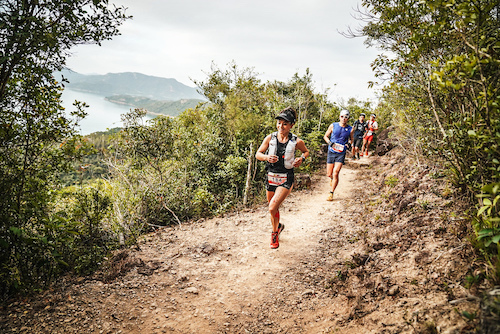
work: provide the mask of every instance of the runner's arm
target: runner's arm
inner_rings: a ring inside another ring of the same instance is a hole
[[[329,145],[331,145],[330,137],[333,131],[333,124],[331,124],[325,133],[324,137],[324,141]]]
[[[368,126],[368,122],[365,122],[364,127],[363,133],[363,137],[364,139],[367,135]]]
[[[270,138],[271,140],[271,135],[268,135],[263,141],[259,148],[258,149],[255,155],[255,158],[260,161],[268,161],[269,157],[270,156],[265,154],[265,153],[269,146]]]
[[[295,160],[293,164],[294,167],[299,167],[308,156],[309,158],[309,152],[306,146],[304,141],[302,139],[298,138],[297,141],[296,148],[300,150],[302,153],[303,154],[299,157],[295,158]]]

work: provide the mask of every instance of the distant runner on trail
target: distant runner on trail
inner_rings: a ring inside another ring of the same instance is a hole
[[[296,119],[296,112],[293,108],[289,107],[280,112],[275,118],[278,121],[276,126],[278,131],[266,136],[261,145],[258,149],[255,156],[257,160],[267,162],[266,171],[267,169],[266,193],[269,204],[269,209],[272,226],[271,242],[270,247],[274,249],[279,248],[279,235],[284,229],[285,225],[280,223],[279,207],[291,191],[294,183],[294,167],[299,167],[310,154],[303,140],[300,139],[289,130],[294,126]],[[301,157],[295,158],[295,152],[298,148],[302,153]]]
[[[361,148],[363,143],[363,139],[366,129],[367,124],[365,121],[365,114],[361,113],[358,120],[355,121],[353,125],[354,133],[354,140],[352,153],[353,157],[353,159],[360,159],[360,154],[359,152]]]
[[[361,155],[368,156],[369,147],[373,139],[375,133],[378,129],[378,124],[375,120],[376,116],[375,114],[371,114],[370,119],[371,120],[367,122],[367,131],[363,140],[363,146],[361,151]]]
[[[353,135],[354,129],[347,124],[350,115],[348,110],[342,110],[340,113],[340,122],[331,124],[324,135],[324,139],[328,144],[327,167],[327,175],[330,179],[331,190],[329,196],[327,197],[327,201],[333,201],[333,195],[339,181],[339,174],[342,167],[345,162],[345,157],[347,150],[348,141],[353,142]]]

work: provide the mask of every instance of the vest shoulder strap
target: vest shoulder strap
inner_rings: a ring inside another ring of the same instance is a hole
[[[297,135],[294,134],[290,132],[288,136],[289,140],[293,140],[291,141],[296,142],[297,138],[298,138]],[[270,139],[276,139],[277,143],[278,142],[277,133],[277,131],[271,134],[272,138]]]

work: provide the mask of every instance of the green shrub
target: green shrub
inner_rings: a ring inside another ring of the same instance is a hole
[[[399,182],[399,181],[397,177],[393,175],[390,175],[386,177],[384,183],[390,187],[395,187]]]

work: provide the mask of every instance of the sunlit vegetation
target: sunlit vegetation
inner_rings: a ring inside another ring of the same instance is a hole
[[[416,163],[437,163],[457,189],[456,196],[470,202],[471,209],[469,213],[476,236],[476,245],[486,264],[484,270],[493,281],[500,282],[500,218],[499,214],[500,184],[500,83],[499,79],[500,67],[499,51],[500,45],[500,6],[498,1],[481,0],[477,1],[448,0],[442,1],[391,1],[365,0],[360,13],[367,23],[361,30],[353,33],[366,37],[366,44],[375,45],[384,51],[372,64],[380,81],[386,83],[379,108],[391,112],[402,147],[415,158]]]
[[[9,30],[8,25],[2,26],[4,36],[12,34],[13,43],[34,43],[20,57],[45,60],[41,62],[13,64],[17,54],[2,59],[2,69],[12,70],[2,83],[0,137],[2,154],[0,183],[2,192],[0,238],[0,293],[6,295],[16,292],[27,292],[46,287],[56,278],[68,272],[80,275],[91,274],[116,247],[138,246],[138,237],[156,228],[212,216],[264,201],[264,164],[255,162],[255,150],[266,135],[275,130],[275,115],[281,109],[292,105],[298,112],[298,120],[294,128],[295,133],[306,140],[313,154],[300,171],[311,172],[319,162],[315,157],[322,143],[322,136],[328,125],[335,120],[341,107],[350,109],[354,115],[370,111],[370,104],[352,99],[341,106],[328,101],[326,92],[317,92],[311,73],[296,74],[287,82],[261,82],[252,69],[241,69],[230,63],[225,70],[213,66],[206,79],[196,83],[200,93],[208,100],[184,111],[176,117],[159,116],[151,120],[146,119],[144,109],[135,109],[123,115],[124,127],[83,137],[76,133],[78,121],[85,116],[86,103],[77,101],[70,117],[61,106],[60,96],[64,83],[55,82],[52,73],[62,69],[68,47],[79,42],[98,42],[117,33],[116,28],[126,17],[120,8],[110,12],[104,2],[95,1],[89,6],[102,15],[99,19],[90,17],[91,24],[84,19],[93,12],[77,13],[86,1],[74,3],[78,18],[72,17],[66,9],[67,3],[55,1],[52,8],[39,7],[38,2],[23,2],[27,7],[17,8],[13,2],[10,12],[13,20],[24,18],[25,29]],[[29,16],[34,9],[42,26],[54,15],[60,15],[61,31],[50,36],[42,35],[35,40],[25,40],[29,25],[36,19]],[[48,53],[38,50],[45,42]]]
[[[0,295],[43,289],[60,275],[69,272],[83,276],[95,270],[112,249],[129,245],[136,246],[139,235],[155,228],[220,214],[264,201],[264,164],[254,160],[255,151],[264,137],[275,129],[275,114],[281,109],[292,105],[298,112],[298,120],[292,131],[305,140],[312,155],[298,172],[311,172],[318,168],[323,134],[330,123],[337,120],[339,109],[348,108],[354,121],[362,113],[376,112],[380,130],[393,125],[401,148],[415,159],[416,164],[435,164],[439,177],[447,177],[454,186],[442,195],[469,201],[471,209],[468,213],[475,236],[473,243],[484,262],[484,275],[495,282],[499,282],[500,222],[500,126],[499,57],[500,9],[497,1],[390,1],[364,0],[362,10],[366,25],[357,34],[364,36],[368,44],[378,46],[384,53],[374,60],[373,67],[385,87],[377,107],[355,99],[334,103],[328,99],[328,91],[318,92],[311,73],[296,74],[287,81],[262,82],[253,70],[232,64],[222,69],[213,64],[205,79],[194,83],[206,100],[174,117],[161,116],[146,121],[144,109],[135,109],[123,116],[124,128],[82,137],[76,134],[76,125],[85,115],[85,103],[79,101],[70,117],[62,108],[60,98],[63,84],[54,80],[52,73],[62,70],[70,47],[80,44],[99,43],[118,34],[118,27],[127,17],[122,8],[109,8],[106,1],[54,1],[42,5],[37,1],[9,1],[2,1],[0,24],[2,52],[0,59],[0,261]],[[383,182],[394,188],[400,181],[397,176],[389,176]],[[427,211],[433,203],[419,202],[421,211]]]
[[[137,235],[156,226],[163,226],[215,215],[263,201],[265,165],[256,161],[254,157],[256,149],[265,136],[275,130],[276,122],[274,118],[278,111],[290,105],[297,108],[298,120],[292,131],[306,140],[313,156],[298,172],[308,172],[316,169],[323,135],[329,124],[337,118],[341,106],[328,102],[326,94],[316,92],[310,72],[302,76],[297,74],[287,82],[261,82],[252,69],[240,69],[234,64],[229,64],[227,69],[221,69],[214,65],[204,81],[196,82],[200,92],[208,101],[185,111],[175,118],[159,117],[146,122],[144,110],[137,109],[123,115],[124,127],[110,142],[111,151],[107,158],[110,174],[109,183],[115,191],[114,216],[114,225],[119,226],[124,240],[134,241]],[[352,109],[353,114],[370,111],[370,104],[351,99],[344,107]]]
[[[60,274],[71,269],[83,274],[95,267],[106,251],[107,235],[100,231],[101,220],[109,205],[107,197],[89,190],[81,190],[71,201],[75,204],[69,208],[58,201],[61,184],[59,176],[72,168],[72,163],[87,154],[89,148],[84,139],[76,134],[76,124],[85,114],[85,103],[75,103],[75,109],[69,116],[61,106],[62,83],[56,82],[52,74],[62,69],[70,47],[82,44],[97,44],[118,34],[118,28],[127,17],[124,8],[107,5],[107,1],[76,0],[72,1],[22,1],[6,0],[1,2],[0,15],[0,232],[0,295],[44,287]],[[99,205],[83,206],[91,202]]]

